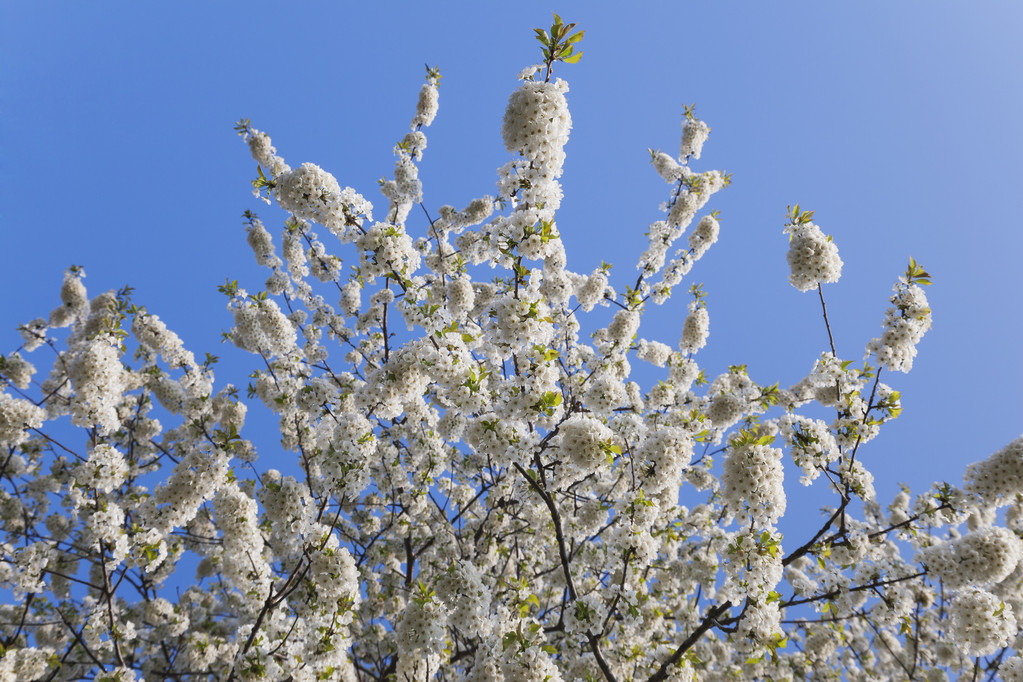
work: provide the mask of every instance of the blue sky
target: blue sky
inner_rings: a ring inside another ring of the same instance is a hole
[[[407,130],[426,63],[442,68],[441,104],[421,169],[428,209],[494,192],[495,169],[509,158],[499,138],[501,117],[519,69],[540,60],[531,27],[549,25],[553,9],[586,31],[581,63],[563,67],[574,124],[563,181],[566,196],[558,219],[572,269],[587,273],[603,260],[614,262],[614,282],[632,281],[645,230],[668,191],[649,164],[648,147],[677,151],[683,104],[692,104],[714,130],[695,168],[733,172],[734,182],[707,206],[722,212],[722,237],[689,277],[707,290],[712,337],[698,358],[712,376],[732,364],[746,363],[754,380],[788,386],[803,376],[828,343],[816,297],[788,286],[783,228],[786,205],[799,202],[836,241],[845,264],[842,281],[825,289],[840,356],[860,361],[864,344],[878,332],[892,284],[913,255],[936,279],[928,291],[935,317],[911,374],[885,377],[903,396],[905,411],[861,456],[876,475],[883,503],[903,480],[918,489],[939,478],[959,482],[963,465],[985,457],[1021,433],[1023,370],[1018,358],[1023,296],[1019,282],[1023,205],[1023,94],[1021,90],[1023,4],[1004,2],[903,2],[670,3],[540,2],[494,3],[145,3],[0,3],[0,228],[2,232],[0,351],[18,347],[17,326],[54,308],[64,268],[83,264],[91,294],[131,283],[136,301],[163,318],[199,356],[208,350],[224,357],[218,379],[243,384],[253,359],[219,341],[231,320],[215,287],[229,277],[256,291],[264,279],[244,241],[241,211],[257,210],[274,232],[284,216],[254,201],[249,189],[256,166],[231,127],[242,116],[272,135],[278,150],[292,165],[314,161],[379,204],[375,181],[393,170],[392,146]],[[675,343],[684,313],[684,296],[649,314],[643,336]]]

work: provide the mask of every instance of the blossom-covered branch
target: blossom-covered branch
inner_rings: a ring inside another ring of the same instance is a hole
[[[238,386],[214,382],[215,355],[198,359],[158,316],[135,303],[130,288],[90,295],[81,266],[69,268],[50,314],[20,325],[23,345],[0,358],[0,584],[10,597],[0,608],[0,680],[169,679],[517,682],[845,678],[935,679],[983,672],[1023,680],[1023,660],[1016,655],[1023,585],[1023,437],[967,469],[964,481],[879,501],[871,470],[887,456],[881,432],[903,410],[903,397],[887,381],[909,370],[932,319],[924,288],[934,278],[913,260],[894,288],[878,335],[859,358],[843,358],[823,288],[838,284],[845,264],[811,211],[792,206],[783,218],[791,285],[808,297],[807,315],[823,315],[826,335],[804,378],[786,389],[739,362],[713,377],[700,365],[700,352],[710,344],[713,293],[689,276],[729,223],[707,204],[732,181],[727,172],[699,169],[712,128],[684,106],[677,154],[651,150],[652,174],[667,184],[660,216],[651,206],[646,247],[628,277],[607,262],[587,272],[572,269],[561,235],[578,227],[558,222],[566,147],[572,127],[568,85],[553,70],[578,61],[582,33],[556,15],[550,29],[536,29],[544,60],[520,72],[500,128],[508,157],[493,188],[459,208],[428,200],[419,172],[440,102],[440,70],[428,66],[407,131],[396,134],[393,175],[380,181],[381,208],[319,164],[289,165],[269,136],[245,118],[236,127],[254,161],[252,192],[268,213],[243,212],[245,238],[266,281],[222,284],[230,328],[223,338],[254,361]],[[818,523],[784,537],[785,519],[804,515],[789,495],[797,479],[829,498]],[[678,341],[647,339],[646,314],[656,306],[668,306],[679,316]],[[280,438],[250,442],[249,414],[276,420]]]

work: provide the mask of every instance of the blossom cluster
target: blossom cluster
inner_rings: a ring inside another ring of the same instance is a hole
[[[786,258],[791,272],[789,280],[792,285],[801,291],[807,291],[816,288],[823,283],[830,283],[838,281],[841,275],[843,263],[839,255],[837,247],[831,238],[823,233],[819,227],[808,219],[798,219],[785,228],[790,240]]]

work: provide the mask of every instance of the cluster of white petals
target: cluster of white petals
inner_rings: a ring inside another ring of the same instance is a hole
[[[1018,631],[1017,622],[1011,606],[1006,604],[993,595],[979,588],[970,588],[959,593],[950,606],[950,620],[949,635],[958,648],[968,657],[986,656],[1009,644],[1010,640],[1014,639]]]
[[[1018,494],[1023,493],[1023,436],[1020,436],[985,460],[969,464],[964,474],[965,490],[978,494],[985,504],[998,507],[1010,504]]]
[[[245,134],[246,141],[253,157],[261,167],[275,175],[288,172],[291,168],[279,157],[270,137],[264,132],[250,128]]]
[[[526,158],[542,167],[555,178],[560,176],[565,156],[563,148],[567,142],[572,123],[565,95],[568,91],[568,83],[558,78],[554,83],[540,81],[524,80],[509,98],[501,131],[505,146],[508,151],[519,152]]]
[[[437,114],[439,107],[438,77],[430,77],[421,87],[417,104],[415,115],[410,125],[414,128],[421,126],[430,126]]]
[[[820,284],[837,282],[841,275],[843,263],[839,255],[837,246],[831,238],[823,233],[817,225],[811,222],[790,224],[785,231],[790,236],[789,247],[786,258],[790,269],[789,282],[802,292],[817,288]]]
[[[682,350],[692,354],[705,346],[709,335],[709,314],[706,306],[693,306],[683,323],[680,344]]]
[[[235,344],[247,351],[272,355],[283,355],[294,347],[296,340],[296,332],[292,323],[282,312],[276,302],[271,299],[264,300],[241,300],[234,306],[234,318],[235,326],[231,337]]]
[[[282,208],[303,219],[323,225],[340,238],[344,239],[351,228],[361,226],[363,219],[371,215],[372,207],[362,196],[349,187],[342,188],[333,175],[316,165],[306,162],[296,169],[286,171],[274,177],[274,196]]]
[[[76,465],[73,474],[76,484],[105,493],[109,493],[124,483],[129,471],[127,462],[122,454],[108,444],[100,444],[93,449],[87,460]]]
[[[894,287],[895,293],[890,300],[893,305],[886,310],[883,326],[884,330],[881,337],[873,339],[867,344],[867,353],[875,355],[878,362],[890,370],[905,372],[911,371],[917,352],[917,345],[931,326],[931,311],[922,287],[902,279]]]
[[[839,458],[841,454],[837,442],[828,425],[821,420],[791,415],[787,415],[779,420],[779,429],[790,445],[790,453],[794,461],[801,469],[803,473],[801,481],[805,486],[817,479],[827,466]]]
[[[0,355],[0,377],[8,381],[16,387],[20,389],[27,389],[36,370],[36,367],[26,360],[18,352],[14,352],[6,356]]]
[[[683,159],[690,157],[696,159],[700,158],[703,146],[709,136],[710,128],[705,121],[689,117],[683,121],[683,132],[680,149],[679,157]]]
[[[700,259],[718,239],[720,228],[718,220],[712,216],[709,215],[702,218],[694,231],[689,237],[688,241],[692,254],[692,258],[696,260]]]
[[[781,451],[768,445],[756,443],[746,443],[731,447],[725,459],[722,477],[722,490],[726,503],[735,510],[745,509],[752,519],[754,526],[759,528],[771,526],[785,513],[786,499],[784,489],[784,476]]]
[[[560,447],[567,464],[581,472],[590,472],[596,470],[602,462],[606,463],[612,451],[613,434],[609,428],[599,420],[579,415],[570,418],[562,423],[560,429]]]
[[[991,527],[967,534],[960,538],[924,549],[920,554],[920,559],[936,577],[941,578],[948,587],[954,589],[968,585],[980,586],[1001,582],[1015,570],[1023,556],[1023,542],[1009,528]]]
[[[46,411],[27,400],[14,397],[5,392],[0,394],[0,445],[13,448],[23,443],[29,437],[25,429],[37,429],[43,425],[46,415]]]
[[[119,423],[117,408],[125,388],[125,378],[120,359],[120,352],[114,340],[108,337],[101,336],[82,345],[70,364],[69,377],[74,390],[71,408],[73,423],[83,426],[97,426],[107,432],[114,431]]]

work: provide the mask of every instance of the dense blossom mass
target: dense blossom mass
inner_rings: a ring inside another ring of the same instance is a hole
[[[661,216],[653,216],[635,277],[620,283],[608,265],[576,272],[565,251],[557,218],[571,119],[567,84],[551,71],[577,59],[578,33],[558,19],[549,30],[536,29],[546,61],[523,71],[508,103],[500,135],[511,158],[498,170],[496,189],[461,208],[428,204],[418,170],[438,108],[440,72],[429,68],[410,126],[394,146],[395,173],[382,181],[379,206],[313,162],[289,166],[266,135],[244,120],[237,126],[257,166],[254,194],[283,210],[266,221],[246,210],[247,244],[268,278],[247,290],[230,279],[220,288],[228,307],[226,339],[256,359],[247,387],[214,384],[214,355],[199,360],[159,317],[132,303],[129,289],[90,296],[80,267],[69,269],[52,313],[20,325],[23,346],[0,358],[0,587],[0,680],[276,680],[549,682],[773,679],[1023,679],[1019,634],[1023,597],[1023,436],[967,469],[964,483],[878,500],[865,454],[904,407],[899,392],[881,380],[883,371],[909,371],[932,317],[923,288],[931,277],[914,261],[897,283],[879,335],[859,357],[840,358],[830,342],[797,384],[785,389],[739,364],[708,377],[696,355],[712,340],[708,292],[688,277],[728,223],[704,206],[730,183],[728,174],[689,166],[702,158],[711,128],[686,107],[678,156],[651,151],[652,169],[668,186]],[[789,282],[800,291],[815,290],[810,315],[844,267],[834,241],[797,206],[787,213]],[[783,537],[779,523],[793,511],[789,470],[828,501],[816,529],[803,537]],[[680,323],[676,342],[644,338],[644,312],[671,305]],[[246,438],[246,417],[269,410],[278,421],[280,441],[255,444]],[[643,387],[631,377],[642,362],[661,378]]]

